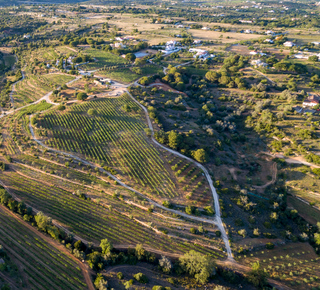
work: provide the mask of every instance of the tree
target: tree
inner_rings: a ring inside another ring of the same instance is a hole
[[[100,246],[102,250],[102,254],[109,254],[113,248],[113,247],[112,243],[107,240],[109,239],[102,239],[100,245]]]
[[[179,134],[175,131],[170,131],[168,135],[168,143],[169,147],[172,147],[170,148],[177,150],[181,142],[181,135]]]
[[[197,150],[192,152],[192,155],[195,160],[201,163],[204,163],[208,161],[208,156],[207,152],[203,149],[199,149]]]
[[[138,260],[142,260],[145,256],[146,254],[146,250],[144,249],[142,244],[137,244],[136,248],[135,249],[135,254],[138,259]]]
[[[52,223],[52,219],[50,217],[46,216],[41,212],[38,212],[36,216],[35,215],[35,220],[39,229],[43,231],[46,231],[49,225],[50,226]]]
[[[167,274],[171,272],[172,268],[172,263],[170,259],[164,256],[163,255],[159,261],[159,265],[163,272]]]
[[[145,275],[142,273],[138,273],[134,275],[133,274],[134,279],[141,283],[145,284],[149,282],[149,280],[146,275]]]
[[[87,111],[88,115],[94,116],[97,115],[97,111],[95,109],[91,108]]]
[[[181,267],[189,274],[195,277],[197,281],[201,283],[205,283],[208,282],[209,277],[215,274],[216,273],[215,268],[215,264],[212,258],[206,255],[202,255],[202,254],[193,250],[192,250],[180,257],[179,260]]]
[[[83,101],[87,99],[88,97],[88,95],[87,94],[83,92],[79,92],[77,95],[77,99],[81,101]]]
[[[127,53],[125,56],[125,58],[129,61],[133,62],[136,58],[136,56],[132,53]]]
[[[220,74],[214,71],[208,71],[205,76],[206,79],[211,82],[217,82],[220,77]]]
[[[311,56],[307,59],[310,61],[317,62],[319,59],[317,55],[312,55],[314,56]]]
[[[98,273],[96,278],[94,282],[95,287],[100,290],[107,290],[108,283],[104,278],[102,274]]]
[[[320,246],[320,233],[315,233],[314,236],[314,240],[316,244],[316,245]]]
[[[257,262],[252,264],[252,270],[248,273],[248,277],[247,278],[249,282],[253,284],[253,285],[262,289],[267,285],[267,281],[268,273],[261,269],[260,270],[260,266],[259,262]]]

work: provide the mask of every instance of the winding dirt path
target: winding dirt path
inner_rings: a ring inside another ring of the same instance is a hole
[[[270,185],[275,183],[276,182],[277,174],[277,164],[275,161],[272,166],[272,180],[261,186],[251,186],[257,189],[264,189]]]
[[[222,235],[222,238],[225,244],[228,256],[229,259],[233,259],[232,253],[228,237],[227,235],[221,218],[219,201],[219,197],[214,186],[213,187],[213,182],[209,173],[205,167],[201,164],[190,158],[180,153],[161,144],[155,140],[154,136],[154,132],[153,128],[147,109],[134,98],[128,90],[127,91],[128,95],[144,110],[146,117],[149,129],[151,130],[151,139],[155,144],[169,152],[175,155],[187,160],[191,162],[201,169],[204,173],[208,182],[213,196],[215,209],[215,217],[213,223],[217,225]],[[199,219],[194,217],[192,218],[196,220],[203,221],[202,217]],[[207,220],[208,223],[208,219],[204,219]]]

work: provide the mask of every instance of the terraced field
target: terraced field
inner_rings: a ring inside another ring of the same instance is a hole
[[[43,239],[21,223],[16,219],[4,211],[0,207],[0,242],[4,247],[5,252],[10,256],[14,258],[16,262],[24,271],[24,275],[28,280],[23,282],[28,285],[27,289],[87,289],[82,273],[76,262],[51,244],[49,244]]]
[[[141,243],[150,248],[173,253],[182,253],[194,249],[200,252],[209,254],[217,258],[226,256],[221,251],[208,249],[201,246],[179,242],[172,239],[168,241],[161,235],[157,235],[150,230],[127,217],[117,212],[98,205],[92,201],[80,199],[75,195],[68,191],[43,182],[40,187],[38,182],[20,174],[12,172],[4,172],[1,179],[10,189],[11,192],[31,206],[42,211],[66,227],[72,232],[85,240],[98,244],[101,239],[107,238],[112,241],[115,245],[134,245]],[[46,182],[50,182],[50,177]],[[122,207],[129,207],[125,205]]]
[[[320,279],[320,258],[315,253],[313,248],[307,243],[295,243],[277,247],[273,250],[264,250],[253,253],[249,253],[236,257],[236,260],[243,264],[250,266],[250,264],[259,260],[261,268],[269,274],[271,278],[281,281],[290,286],[291,289],[316,289]]]
[[[160,151],[152,144],[147,139],[144,130],[146,126],[143,118],[141,109],[127,96],[123,96],[118,98],[101,99],[73,106],[67,112],[63,113],[56,111],[51,111],[47,113],[38,121],[38,125],[48,132],[48,139],[45,143],[49,146],[60,150],[76,152],[81,154],[95,162],[102,162],[121,172],[119,174],[128,176],[131,181],[139,185],[143,191],[147,186],[155,196],[172,197],[177,196],[176,187],[172,179],[172,172],[161,156]],[[85,113],[91,108],[96,108],[98,113],[97,116],[89,117]],[[123,110],[124,106],[130,107],[131,112],[127,113]]]
[[[63,84],[68,82],[74,79],[74,77],[70,75],[62,74],[49,74],[45,75],[40,75],[42,76],[33,75],[26,78],[20,82],[15,86],[15,91],[13,95],[14,103],[14,107],[20,107],[33,102],[39,99],[49,92],[55,89]]]

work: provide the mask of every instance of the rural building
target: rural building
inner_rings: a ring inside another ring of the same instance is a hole
[[[181,44],[180,43],[173,40],[166,42],[166,46],[164,50],[159,50],[162,52],[166,54],[175,53],[173,52],[177,52],[182,48],[175,46],[177,45]]]
[[[249,63],[253,66],[258,67],[264,67],[268,66],[268,64],[264,62],[259,59],[257,60],[253,60]]]
[[[206,50],[194,48],[190,48],[189,51],[189,52],[194,53],[193,58],[199,58],[201,60],[205,60],[210,58],[214,58],[216,56],[212,54],[211,54]]]
[[[304,106],[302,107],[313,107],[320,104],[320,95],[318,94],[312,93],[308,93],[308,98],[305,100],[304,101],[302,105]]]
[[[252,30],[248,29],[243,32],[247,34],[252,34],[254,32]]]
[[[205,30],[210,30],[210,28],[208,27],[203,27],[200,29]]]
[[[272,44],[275,42],[271,39],[266,39],[263,41],[271,44]]]
[[[283,45],[286,47],[292,47],[296,45],[294,43],[290,41],[286,41]]]
[[[194,40],[194,42],[192,43],[197,44],[201,44],[202,42],[202,40]]]

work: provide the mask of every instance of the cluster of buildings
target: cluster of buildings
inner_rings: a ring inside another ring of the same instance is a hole
[[[180,43],[174,40],[172,40],[167,42],[164,50],[159,50],[162,52],[166,54],[169,54],[180,51],[181,50]]]
[[[194,53],[193,58],[197,58],[201,60],[205,60],[208,59],[213,58],[216,56],[212,54],[211,54],[206,50],[194,48],[190,48],[189,51],[189,52]]]

